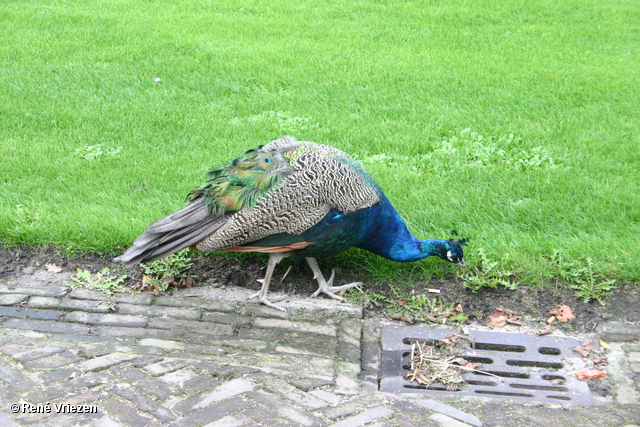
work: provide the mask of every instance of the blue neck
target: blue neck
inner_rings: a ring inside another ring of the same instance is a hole
[[[366,237],[358,246],[391,260],[401,262],[409,262],[436,255],[441,257],[446,256],[446,240],[436,239],[429,239],[421,240],[412,235],[403,221],[386,197],[382,195],[380,203],[370,208],[365,221],[367,225],[365,233]]]

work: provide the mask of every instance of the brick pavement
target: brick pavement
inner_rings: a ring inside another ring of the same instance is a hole
[[[115,295],[111,303],[104,295],[89,290],[47,286],[21,287],[0,283],[0,426],[132,426],[346,426],[563,426],[621,426],[640,425],[640,345],[621,341],[632,336],[634,329],[616,336],[610,356],[614,398],[602,400],[600,406],[584,407],[515,402],[502,399],[438,397],[408,394],[396,395],[377,392],[380,324],[363,321],[361,308],[335,302],[316,303],[312,300],[290,308],[286,314],[253,303],[221,301],[201,297],[136,295]],[[10,404],[20,404],[20,411],[13,414]],[[87,410],[81,413],[68,413],[70,408]]]

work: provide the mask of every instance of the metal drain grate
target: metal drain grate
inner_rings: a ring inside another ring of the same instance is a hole
[[[437,342],[452,333],[454,329],[436,329],[413,327],[388,326],[382,329],[382,349],[380,390],[385,392],[404,393],[411,392],[418,393],[497,397],[557,402],[567,401],[577,404],[589,405],[594,403],[587,384],[576,379],[574,375],[564,373],[570,366],[572,371],[582,365],[582,359],[571,349],[581,345],[579,341],[573,338],[474,331],[469,332],[470,341],[475,342],[475,348],[471,348],[470,343],[465,340],[461,340],[463,347],[461,356],[470,361],[483,363],[478,369],[492,374],[464,373],[463,378],[469,383],[458,391],[447,391],[443,385],[435,384],[425,387],[409,381],[404,378],[408,371],[406,367],[409,361],[410,341],[415,340]]]

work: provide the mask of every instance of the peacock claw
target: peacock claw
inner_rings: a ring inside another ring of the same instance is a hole
[[[276,302],[281,301],[287,298],[288,296],[287,294],[275,296],[265,297],[261,296],[261,292],[252,295],[247,299],[257,299],[257,301],[269,307],[274,308],[281,311],[286,312],[286,309],[273,303]]]
[[[311,295],[312,298],[318,296],[321,292],[328,296],[332,298],[340,301],[344,301],[344,298],[336,294],[337,293],[351,288],[363,284],[360,282],[354,282],[349,284],[338,286],[327,286],[331,283],[327,283],[326,287],[320,286],[315,293]]]

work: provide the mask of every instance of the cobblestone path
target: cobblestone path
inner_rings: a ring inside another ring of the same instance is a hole
[[[363,321],[361,309],[347,304],[316,305],[312,301],[285,314],[250,302],[224,302],[198,297],[119,294],[109,300],[99,292],[63,287],[20,287],[0,283],[0,426],[134,426],[345,426],[560,426],[640,426],[640,345],[622,342],[630,337],[623,333],[613,345],[611,367],[614,397],[596,406],[584,407],[515,402],[486,398],[460,399],[408,394],[397,395],[378,392],[379,324]]]

